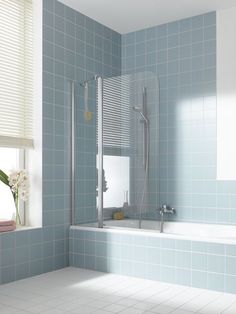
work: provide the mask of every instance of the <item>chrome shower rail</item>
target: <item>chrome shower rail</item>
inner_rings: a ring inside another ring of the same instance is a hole
[[[74,81],[70,81],[70,96],[71,116],[71,222],[73,226],[75,223],[75,83]]]
[[[97,82],[97,99],[98,113],[97,111],[98,117],[98,169],[98,226],[99,228],[103,228],[103,79],[100,77],[95,76],[95,78]]]

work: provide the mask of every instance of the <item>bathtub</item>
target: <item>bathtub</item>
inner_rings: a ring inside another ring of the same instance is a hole
[[[113,231],[117,230],[136,234],[142,232],[150,233],[154,235],[170,238],[186,239],[191,240],[204,241],[208,242],[231,243],[236,243],[236,226],[230,225],[208,224],[193,223],[179,222],[168,222],[168,221],[164,223],[164,232],[160,234],[160,222],[152,220],[142,220],[141,229],[139,229],[139,221],[134,219],[126,219],[122,220],[104,220],[104,229],[97,229],[98,231],[113,230]],[[98,223],[88,223],[80,225],[83,228],[96,228]]]
[[[104,220],[105,225],[104,228],[97,228],[97,223],[84,224],[70,227],[69,242],[69,265],[75,267],[97,270],[97,271],[115,273],[183,285],[194,287],[214,290],[236,294],[236,226],[228,225],[204,224],[180,222],[164,222],[164,233],[159,233],[159,221],[142,220],[142,229],[138,229],[138,220],[130,219],[118,220]]]

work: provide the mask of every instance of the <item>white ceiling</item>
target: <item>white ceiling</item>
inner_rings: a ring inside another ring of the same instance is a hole
[[[236,6],[236,0],[59,0],[63,3],[99,22],[122,34],[157,25],[184,18],[201,14],[215,10]]]

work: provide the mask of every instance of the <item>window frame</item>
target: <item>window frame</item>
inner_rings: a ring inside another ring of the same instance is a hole
[[[26,222],[26,217],[27,213],[26,213],[28,201],[24,202],[24,201],[20,199],[19,202],[19,211],[21,219],[22,225],[25,226]],[[19,169],[26,169],[28,172],[26,161],[26,149],[24,148],[20,148],[19,151]]]

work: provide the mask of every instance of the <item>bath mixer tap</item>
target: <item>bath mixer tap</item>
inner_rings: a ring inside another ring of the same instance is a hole
[[[166,205],[167,204],[164,204],[158,209],[161,216],[160,227],[160,233],[163,233],[164,221],[164,215],[166,214],[170,214],[172,215],[176,213],[175,209]]]

